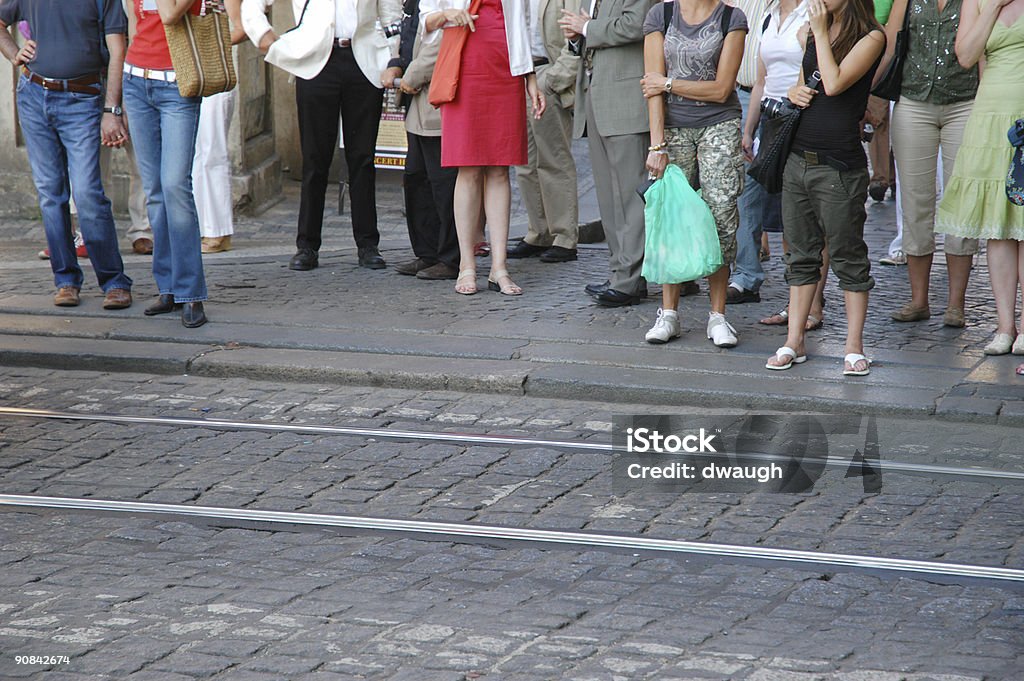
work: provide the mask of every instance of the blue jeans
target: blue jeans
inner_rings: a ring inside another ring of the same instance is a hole
[[[176,84],[125,74],[123,79],[123,98],[140,173],[147,198],[147,210],[153,233],[153,273],[160,295],[174,295],[175,302],[183,303],[207,300],[207,290],[201,253],[201,240],[199,222],[192,190],[191,167],[193,161],[201,98],[181,98]]]
[[[20,75],[17,87],[17,107],[50,252],[50,261],[56,287],[82,288],[84,277],[75,255],[69,206],[72,185],[83,238],[100,286],[104,292],[114,289],[131,290],[132,280],[124,274],[110,202],[102,188],[100,162],[100,131],[103,102],[103,95],[48,90]]]
[[[766,204],[770,197],[761,185],[748,175],[745,179],[744,189],[738,200],[740,220],[736,235],[737,251],[731,281],[746,290],[757,291],[765,280],[765,276],[760,260],[760,251],[763,215]],[[743,119],[745,122],[750,102],[750,93],[737,89],[743,112]]]

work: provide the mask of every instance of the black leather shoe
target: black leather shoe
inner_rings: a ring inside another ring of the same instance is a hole
[[[610,280],[607,280],[600,284],[588,284],[585,288],[585,292],[590,295],[596,297],[610,288]]]
[[[742,290],[730,285],[727,289],[727,304],[740,304],[750,302],[760,303],[761,299],[758,291],[748,290]]]
[[[203,325],[208,321],[204,311],[204,307],[202,302],[191,302],[182,304],[182,324],[187,328],[195,328]]]
[[[696,281],[692,281],[688,282],[683,282],[681,292],[681,297],[697,295],[700,293],[700,287]]]
[[[291,259],[289,263],[289,269],[299,271],[307,271],[318,267],[318,252],[308,248],[303,248],[298,250],[296,254]]]
[[[508,249],[507,253],[507,257],[511,259],[520,259],[533,257],[541,254],[547,251],[548,247],[537,246],[530,244],[524,240],[520,240],[516,245]]]
[[[172,312],[179,306],[175,304],[173,295],[169,294],[161,294],[158,298],[157,302],[146,308],[143,313],[147,316],[153,316]]]
[[[359,266],[370,269],[385,269],[386,263],[376,247],[367,247],[358,250],[358,258]]]
[[[577,260],[577,250],[556,246],[551,246],[540,255],[540,261],[547,263],[557,263],[573,261]]]
[[[604,291],[595,297],[597,304],[607,307],[619,307],[637,304],[643,301],[643,296],[630,294],[609,288]]]

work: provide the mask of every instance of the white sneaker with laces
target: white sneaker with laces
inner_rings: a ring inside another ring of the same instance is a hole
[[[723,315],[719,313],[709,313],[709,320],[707,328],[707,336],[717,347],[730,348],[735,347],[738,342],[735,329],[728,323]]]
[[[653,326],[647,333],[645,337],[646,341],[653,344],[662,344],[666,343],[670,340],[681,336],[681,330],[679,321],[677,311],[673,310],[663,310],[659,308],[656,320]]]

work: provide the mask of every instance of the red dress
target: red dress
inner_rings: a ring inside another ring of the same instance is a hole
[[[442,167],[473,166],[501,166],[524,165],[528,162],[525,80],[523,76],[511,76],[504,17],[501,0],[482,0],[474,32],[470,34],[463,50],[458,88],[454,100],[441,106],[442,128]]]

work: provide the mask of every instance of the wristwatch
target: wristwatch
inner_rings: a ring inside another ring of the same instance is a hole
[[[664,91],[669,94],[671,94],[673,81],[670,77],[669,79],[667,79],[663,87],[664,87]]]
[[[122,116],[123,111],[121,106],[114,106],[112,107],[104,107],[103,110],[104,113],[110,113],[116,116]]]

